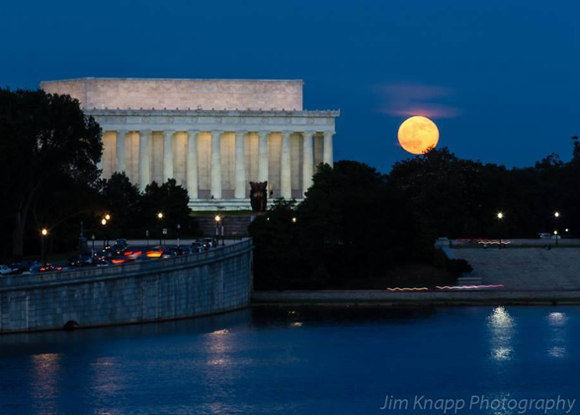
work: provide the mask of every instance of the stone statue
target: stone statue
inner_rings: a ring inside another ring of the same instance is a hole
[[[263,182],[250,182],[251,189],[250,192],[250,200],[253,213],[254,212],[265,212],[267,209],[267,196],[268,198],[267,190],[267,186],[268,182],[267,181]]]

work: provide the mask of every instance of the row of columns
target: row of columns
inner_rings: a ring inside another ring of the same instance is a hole
[[[186,179],[188,192],[191,199],[198,199],[198,178],[197,135],[202,131],[194,130],[188,130],[187,135]],[[245,142],[246,131],[236,131],[235,136],[235,185],[234,198],[247,198],[246,189]],[[211,193],[215,199],[222,199],[221,172],[221,159],[220,138],[223,131],[211,131]],[[291,199],[291,152],[290,139],[292,132],[282,132],[280,191],[282,197]],[[139,185],[142,192],[150,182],[150,155],[151,130],[141,130],[139,134]],[[302,171],[304,192],[310,187],[312,183],[314,160],[313,137],[316,132],[302,132],[303,140],[303,160]],[[164,134],[163,147],[163,182],[173,177],[174,173],[173,164],[173,130],[165,130]],[[268,138],[269,132],[258,132],[259,137],[258,150],[259,157],[258,172],[258,182],[268,181]],[[116,142],[116,170],[122,172],[126,170],[125,143],[125,137],[128,131],[118,130]],[[333,162],[332,132],[325,132],[323,142],[323,162],[332,166]]]

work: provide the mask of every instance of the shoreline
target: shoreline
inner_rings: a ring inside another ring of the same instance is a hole
[[[319,291],[256,291],[252,293],[251,307],[298,307],[302,306],[317,307],[386,307],[409,306],[413,307],[430,306],[503,305],[580,305],[580,290],[553,290],[549,291],[533,290],[520,290],[500,291],[482,290],[467,292],[389,292],[379,290],[350,290],[346,291],[330,290],[323,290]]]

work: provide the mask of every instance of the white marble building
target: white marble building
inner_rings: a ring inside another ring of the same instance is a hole
[[[79,100],[85,113],[93,116],[102,127],[104,150],[102,162],[103,177],[109,177],[114,171],[124,171],[142,190],[153,181],[160,183],[172,178],[189,190],[191,209],[202,210],[219,208],[232,209],[249,209],[249,181],[268,181],[273,196],[301,199],[306,189],[310,186],[315,166],[321,163],[333,164],[333,136],[335,132],[335,118],[339,116],[339,111],[304,111],[302,105],[302,80],[225,80],[85,78],[81,79],[41,82],[41,88],[50,93],[68,94]]]

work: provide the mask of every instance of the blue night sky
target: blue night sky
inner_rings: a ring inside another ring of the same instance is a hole
[[[580,133],[580,23],[580,2],[510,1],[386,1],[203,1],[138,1],[69,1],[5,2],[2,7],[3,18],[0,27],[0,85],[35,89],[41,80],[87,77],[236,78],[304,79],[305,109],[341,109],[335,140],[335,158],[364,161],[388,173],[393,162],[409,157],[396,143],[397,126],[410,114],[429,115],[440,127],[442,144],[460,156],[514,166],[526,166],[555,151],[566,161],[572,152],[569,137]]]

